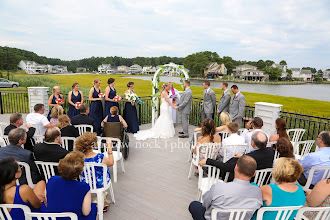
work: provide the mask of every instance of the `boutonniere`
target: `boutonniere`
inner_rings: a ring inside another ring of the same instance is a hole
[[[210,93],[207,93],[208,96]]]
[[[224,95],[225,94],[222,94],[222,98]]]

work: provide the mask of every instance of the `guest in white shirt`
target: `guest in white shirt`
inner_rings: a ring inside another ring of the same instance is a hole
[[[55,126],[57,126],[58,123],[50,124],[46,116],[43,115],[45,111],[45,108],[43,104],[36,104],[34,107],[34,113],[31,113],[27,115],[26,119],[26,123],[28,124],[35,125],[40,125],[35,129],[37,129],[36,134],[39,134],[44,135],[47,128]],[[40,129],[39,131],[37,130]]]
[[[244,137],[238,135],[237,133],[239,129],[239,127],[237,123],[236,122],[232,122],[228,124],[229,135],[230,136],[222,140],[222,148],[220,152],[220,154],[223,158],[224,156],[224,148],[229,145],[244,145],[245,143],[245,141]],[[228,147],[227,149],[226,147],[226,160],[228,160],[234,156],[234,153],[239,153],[238,152],[234,152],[233,149]],[[244,153],[246,152],[241,152]],[[222,161],[225,162],[227,161]]]
[[[253,147],[251,145],[251,140],[252,134],[256,131],[260,131],[266,134],[266,135],[269,141],[269,135],[265,133],[262,129],[263,125],[263,121],[260,117],[256,117],[251,121],[250,121],[246,124],[246,128],[241,135],[241,136],[245,138],[245,143],[249,145],[249,150],[252,151],[253,149]],[[253,124],[254,131],[252,128],[251,130]]]

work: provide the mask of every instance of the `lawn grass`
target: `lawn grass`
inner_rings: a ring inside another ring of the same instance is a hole
[[[104,93],[105,88],[107,85],[107,79],[110,77],[114,78],[116,82],[115,86],[118,94],[123,95],[127,88],[126,85],[129,81],[135,81],[135,92],[140,96],[146,96],[151,95],[152,88],[151,81],[148,81],[140,79],[134,79],[122,78],[127,75],[106,75],[98,74],[100,75],[90,74],[86,75],[82,74],[80,75],[47,75],[47,77],[54,79],[58,81],[61,87],[62,93],[66,93],[71,90],[71,87],[74,82],[78,82],[85,96],[88,96],[88,91],[93,85],[93,80],[97,78],[101,79],[101,89]],[[243,92],[246,99],[246,104],[254,106],[254,102],[267,102],[279,104],[283,104],[282,111],[287,111],[300,113],[310,115],[325,117],[330,117],[330,102],[321,101],[298,98],[253,93]],[[203,98],[203,88],[199,87],[192,87],[193,96]],[[216,93],[217,99],[218,101],[223,91],[220,89],[214,89]],[[175,84],[175,87],[180,91],[182,91],[181,85]],[[36,76],[29,76],[32,77],[42,77],[38,75]],[[21,75],[14,75],[19,77]]]

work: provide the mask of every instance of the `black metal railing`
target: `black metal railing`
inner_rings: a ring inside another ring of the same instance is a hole
[[[7,90],[4,89],[0,90],[0,110],[1,114],[20,113],[29,113],[29,105],[28,94],[26,90]]]

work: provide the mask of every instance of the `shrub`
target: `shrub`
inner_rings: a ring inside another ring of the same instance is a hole
[[[60,83],[56,80],[46,77],[39,77],[23,76],[17,77],[13,75],[11,77],[12,82],[13,81],[15,81],[19,83],[21,87],[29,87],[38,86],[49,87],[50,89],[59,84]]]

